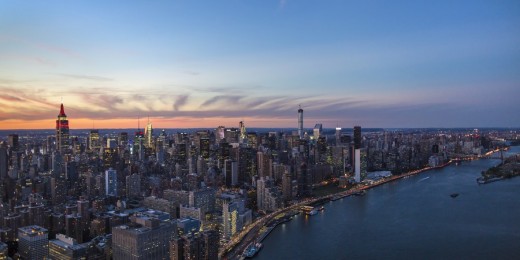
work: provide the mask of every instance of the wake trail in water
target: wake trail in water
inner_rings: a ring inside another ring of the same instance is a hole
[[[429,176],[424,178],[423,178],[418,181],[419,182],[423,181],[430,178]]]

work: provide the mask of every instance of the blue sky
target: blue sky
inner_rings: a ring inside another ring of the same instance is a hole
[[[0,99],[2,128],[51,128],[62,97],[73,128],[88,128],[93,124],[105,128],[134,126],[136,116],[149,117],[157,127],[215,127],[219,125],[236,126],[241,119],[249,126],[296,127],[296,109],[300,103],[305,111],[305,126],[310,127],[319,122],[326,127],[362,125],[368,127],[520,127],[519,105],[520,85],[520,1],[251,1],[243,0],[221,1],[0,1],[0,90],[5,93]]]

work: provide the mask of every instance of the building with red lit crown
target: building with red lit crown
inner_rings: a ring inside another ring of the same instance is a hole
[[[64,107],[62,103],[61,105],[60,112],[57,118],[56,123],[56,149],[62,154],[66,154],[70,153],[70,149],[69,128],[67,117],[64,111]]]

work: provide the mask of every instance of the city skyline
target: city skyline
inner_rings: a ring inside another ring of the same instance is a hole
[[[277,1],[179,2],[163,1],[151,3],[94,3],[86,1],[67,3],[56,1],[4,1],[0,3],[0,103],[0,129],[53,129],[62,99],[73,129],[104,128],[136,128],[138,116],[144,128],[147,116],[156,128],[213,128],[219,125],[236,126],[243,120],[247,127],[272,127],[297,128],[297,106],[304,108],[304,127],[309,128],[320,122],[325,128],[361,126],[369,127],[520,127],[520,118],[514,113],[520,108],[516,99],[520,94],[520,65],[519,4],[515,2],[470,1],[423,3],[408,2],[390,3],[381,2],[359,3],[340,1],[322,2],[281,0]]]

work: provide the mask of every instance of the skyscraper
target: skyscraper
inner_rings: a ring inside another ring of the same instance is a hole
[[[303,139],[304,134],[303,131],[303,109],[301,109],[301,105],[298,110],[298,135],[300,139]]]
[[[0,144],[0,179],[2,179],[2,180],[6,178],[8,173],[8,161],[9,163],[7,149],[4,144]]]
[[[137,197],[140,195],[140,191],[141,187],[140,184],[141,182],[140,175],[136,173],[133,174],[126,177],[126,189],[127,197],[132,198]]]
[[[341,129],[340,127],[336,127],[335,138],[336,142],[336,146],[339,146],[341,143]]]
[[[223,210],[222,208],[223,216],[223,228],[224,226],[223,234],[226,239],[228,239],[238,232],[241,231],[242,227],[238,217],[239,213],[239,207],[238,203],[234,202],[225,201],[223,204]]]
[[[360,160],[360,149],[355,149],[355,155],[354,164],[355,172],[355,182],[358,183],[361,181],[361,177]]]
[[[181,260],[196,259],[207,260],[218,259],[219,237],[216,231],[209,230],[200,233],[184,235],[171,241],[170,244],[170,260]]]
[[[215,208],[216,190],[215,190],[211,188],[204,188],[206,189],[202,189],[195,191],[190,191],[189,196],[189,205],[190,207],[194,207],[201,208],[204,215],[205,214],[209,212],[213,212]]]
[[[62,105],[61,103],[60,112],[58,116],[57,115],[56,126],[56,146],[57,150],[61,152],[62,154],[66,154],[69,153],[69,143],[70,145],[69,136],[69,126],[66,114],[65,115],[63,103]]]
[[[81,196],[79,200],[77,202],[77,207],[78,213],[81,217],[81,224],[84,231],[88,231],[88,229],[90,222],[89,202],[88,200]]]
[[[229,188],[238,184],[238,163],[234,160],[228,159],[224,161],[224,167],[225,181],[226,187],[230,187]]]
[[[99,137],[99,131],[97,130],[91,130],[89,134],[89,142],[88,149],[93,150],[97,150],[101,147]]]
[[[266,179],[265,181],[264,177],[259,177],[261,178],[256,181],[256,187],[257,203],[257,208],[263,210],[263,205],[265,193]]]
[[[118,141],[118,145],[128,146],[127,145],[129,140],[128,139],[128,133],[126,132],[121,132],[120,134],[119,132]]]
[[[354,149],[360,149],[361,147],[361,126],[354,126],[353,132],[354,138]]]
[[[355,174],[355,181],[359,183],[362,179],[366,177],[367,171],[367,154],[366,149],[355,149],[355,160],[354,164]]]
[[[217,231],[212,230],[208,230],[203,232],[202,236],[203,242],[205,246],[203,247],[204,259],[218,259],[219,240],[219,236]]]
[[[87,259],[87,244],[79,244],[74,238],[68,237],[62,234],[57,234],[55,239],[49,241],[49,259]]]
[[[131,148],[131,154],[137,155],[137,156],[139,160],[143,160],[144,158],[144,150],[143,148],[145,136],[144,132],[140,130],[140,122],[138,117],[138,127],[136,132],[132,143],[133,145]]]
[[[209,159],[210,155],[210,143],[211,143],[209,138],[200,138],[199,149],[200,155],[205,159]]]
[[[151,123],[148,119],[147,127],[146,125],[144,136],[145,134],[145,146],[148,148],[154,148],[153,141],[153,128]]]
[[[300,166],[296,169],[298,169],[298,196],[301,197],[306,197],[311,195],[312,193],[312,176],[309,174],[308,170],[307,165],[305,162],[301,162]]]
[[[182,237],[177,237],[170,241],[170,259],[173,260],[183,260],[185,259],[184,254],[184,247],[185,239]]]
[[[283,199],[286,201],[288,201],[292,199],[292,181],[290,173],[286,170],[284,174],[282,176],[282,189]]]
[[[10,134],[8,137],[8,144],[11,150],[14,151],[18,151],[19,147],[19,136],[16,134]]]
[[[314,139],[318,140],[317,139],[321,136],[322,130],[322,124],[316,124],[313,130],[313,133]]]
[[[105,171],[105,191],[107,196],[117,196],[117,172],[111,168]]]
[[[174,233],[175,225],[167,221],[162,221],[157,218],[146,216],[133,216],[131,225],[124,225],[112,228],[112,236],[113,258],[118,259],[136,260],[143,259],[166,259],[170,257],[169,248],[170,250],[170,241],[174,240],[175,232]]]
[[[48,254],[48,233],[47,229],[35,225],[31,226],[22,227],[18,229],[19,253],[22,259],[43,259],[47,258]]]

